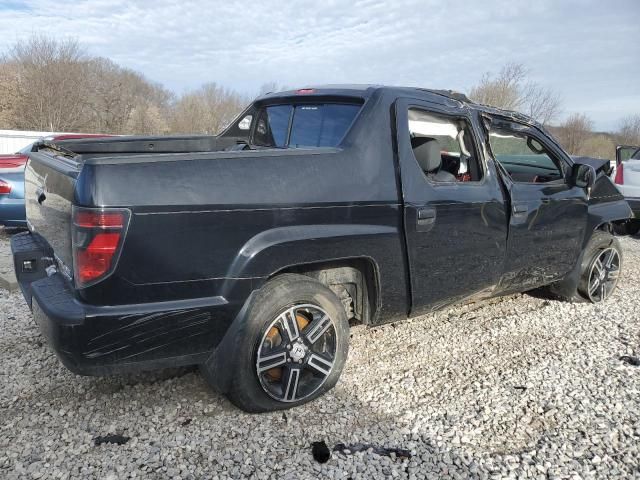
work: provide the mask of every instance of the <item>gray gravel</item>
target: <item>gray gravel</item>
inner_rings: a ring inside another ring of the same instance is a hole
[[[0,292],[0,478],[328,478],[640,478],[640,367],[628,365],[619,357],[640,355],[640,239],[624,238],[625,270],[616,295],[604,305],[572,304],[522,295],[452,309],[410,321],[371,329],[354,326],[348,363],[338,386],[318,401],[285,413],[249,415],[234,408],[227,400],[209,390],[196,370],[187,369],[105,378],[77,377],[63,368],[44,343],[19,293]],[[329,463],[319,464],[312,459],[310,443],[321,440],[348,445],[345,453],[334,453]],[[372,449],[350,453],[349,444],[410,449],[411,459],[376,454]],[[131,437],[125,445],[94,445],[94,438],[112,433]],[[7,239],[0,238],[0,254],[7,254]]]

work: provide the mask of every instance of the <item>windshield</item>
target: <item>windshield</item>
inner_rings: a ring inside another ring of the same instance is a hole
[[[359,104],[337,104],[325,103],[323,104],[284,105],[275,105],[262,108],[258,114],[252,143],[259,146],[284,148],[311,147],[333,147],[337,146],[347,131],[361,107]]]

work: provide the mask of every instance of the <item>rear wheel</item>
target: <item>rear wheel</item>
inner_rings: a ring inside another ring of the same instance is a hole
[[[290,408],[311,401],[330,389],[336,384],[346,359],[348,350],[349,328],[345,310],[337,296],[326,286],[306,276],[285,274],[270,281],[258,292],[244,319],[243,328],[239,329],[232,365],[233,373],[228,397],[237,406],[249,412],[262,412]],[[216,372],[206,372],[214,377]]]

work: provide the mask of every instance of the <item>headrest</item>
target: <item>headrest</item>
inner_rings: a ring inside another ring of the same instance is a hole
[[[442,161],[441,152],[441,148],[438,141],[429,137],[413,137],[411,141],[414,154],[417,161],[422,170],[428,173],[437,173],[441,166]]]

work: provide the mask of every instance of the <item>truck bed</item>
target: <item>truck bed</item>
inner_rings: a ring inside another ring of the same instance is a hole
[[[31,155],[26,170],[26,209],[33,231],[45,238],[52,249],[62,270],[72,271],[71,207],[123,207],[132,213],[121,256],[116,271],[98,286],[82,289],[77,293],[83,300],[98,304],[120,304],[143,298],[150,300],[195,298],[230,288],[233,279],[256,283],[273,273],[276,263],[266,252],[280,249],[288,242],[309,241],[309,251],[287,252],[299,262],[317,261],[332,251],[319,252],[314,247],[314,238],[336,238],[336,246],[348,255],[361,256],[363,251],[379,255],[378,249],[389,250],[390,280],[400,285],[405,281],[400,206],[391,146],[387,138],[376,136],[372,128],[382,121],[381,129],[389,129],[387,116],[371,118],[362,130],[356,126],[352,134],[366,136],[361,145],[348,144],[343,147],[269,148],[235,151],[224,150],[236,139],[206,136],[123,138],[65,141],[55,145],[44,145]],[[400,296],[390,307],[391,313],[406,312],[406,297]],[[380,234],[380,240],[370,244],[366,239]],[[46,200],[38,202],[39,193],[45,193]],[[347,246],[345,236],[354,238]],[[383,154],[371,156],[372,149]]]

